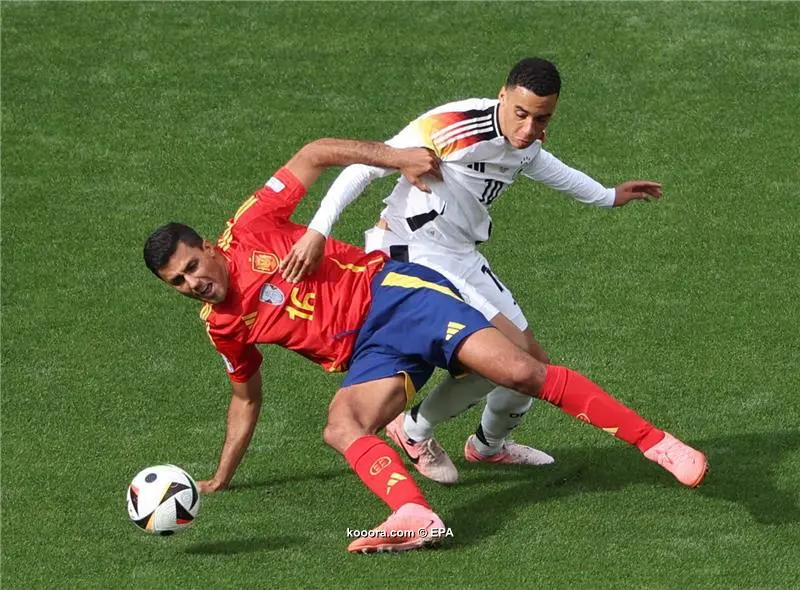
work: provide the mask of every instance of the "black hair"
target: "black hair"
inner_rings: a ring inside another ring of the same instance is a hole
[[[541,97],[560,94],[561,82],[559,73],[555,65],[551,62],[542,58],[532,57],[523,59],[512,68],[507,78],[505,87],[509,89],[520,86]]]
[[[148,238],[144,247],[144,260],[146,265],[155,275],[161,278],[158,271],[166,266],[181,241],[191,247],[202,247],[203,239],[192,227],[176,222],[170,222],[156,229]]]

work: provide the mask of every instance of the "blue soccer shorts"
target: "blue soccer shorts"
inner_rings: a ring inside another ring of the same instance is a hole
[[[359,332],[343,387],[380,379],[403,373],[407,376],[406,392],[410,399],[428,381],[436,366],[454,372],[454,357],[461,342],[472,333],[493,326],[482,314],[465,303],[454,286],[439,273],[424,266],[389,260],[372,281],[372,302],[364,324]]]

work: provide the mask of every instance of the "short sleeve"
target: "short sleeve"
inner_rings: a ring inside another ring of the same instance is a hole
[[[212,326],[207,324],[208,334],[215,348],[221,355],[230,379],[235,382],[242,383],[246,382],[259,370],[262,360],[262,355],[254,344],[243,342],[234,337],[217,333]]]
[[[228,226],[244,227],[253,221],[260,221],[271,220],[283,222],[290,218],[299,202],[306,195],[306,190],[303,184],[286,168],[281,168],[267,181],[265,185],[250,196],[239,208],[232,219],[228,220]]]
[[[288,220],[291,216],[300,201],[306,194],[306,188],[297,177],[286,168],[281,168],[270,178],[262,188],[255,193],[259,201],[257,208],[263,212],[266,210],[271,215],[281,220]]]
[[[415,120],[390,139],[385,142],[388,146],[399,149],[403,148],[426,147],[435,151],[435,147],[429,133],[426,133],[424,126],[420,124],[419,120]]]

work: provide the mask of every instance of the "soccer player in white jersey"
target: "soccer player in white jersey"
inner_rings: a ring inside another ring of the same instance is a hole
[[[660,184],[649,181],[629,181],[610,189],[567,165],[541,147],[548,123],[555,111],[561,85],[559,73],[551,61],[527,57],[513,67],[497,99],[468,99],[439,106],[416,119],[386,143],[394,147],[429,147],[441,160],[441,181],[432,178],[425,193],[401,176],[385,203],[378,225],[366,232],[366,251],[382,250],[394,258],[424,265],[443,273],[458,288],[465,299],[518,345],[545,363],[549,360],[528,326],[528,322],[509,289],[501,281],[475,246],[489,239],[493,225],[487,208],[516,180],[523,176],[565,193],[582,202],[597,206],[620,207],[635,199],[660,198]],[[555,460],[545,453],[510,440],[508,436],[529,409],[533,399],[471,375],[460,379],[449,377],[406,414],[402,414],[387,427],[387,434],[406,452],[420,473],[440,483],[454,483],[458,476],[455,466],[433,436],[436,425],[488,397],[477,431],[467,439],[464,451],[467,461],[537,465]],[[395,171],[356,164],[345,169],[329,189],[306,233],[282,263],[285,279],[298,280],[317,266],[324,248],[325,240],[342,211],[375,179]]]

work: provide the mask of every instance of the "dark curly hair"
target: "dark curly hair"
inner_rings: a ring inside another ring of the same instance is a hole
[[[519,86],[528,90],[541,97],[560,93],[561,81],[559,73],[555,65],[551,62],[542,58],[533,57],[522,59],[512,68],[506,80],[506,87],[510,89]]]

